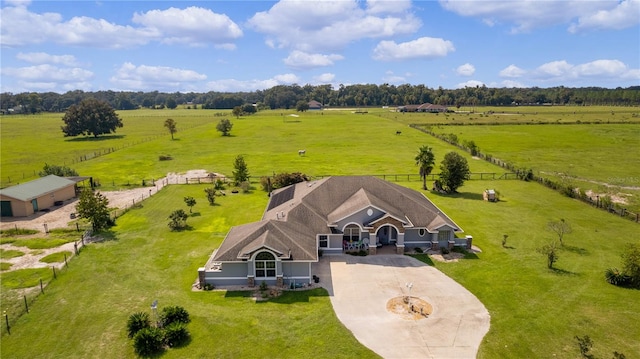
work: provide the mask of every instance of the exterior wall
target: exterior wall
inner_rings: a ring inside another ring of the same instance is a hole
[[[73,184],[52,193],[45,194],[37,198],[38,209],[40,210],[49,208],[54,206],[54,201],[64,201],[75,197],[75,187]],[[0,196],[0,199],[4,201],[10,201],[12,210],[13,217],[25,217],[34,214],[33,207],[31,200],[27,201],[22,201],[12,198],[4,196]]]
[[[332,235],[328,235],[329,243],[329,248],[342,250],[343,238],[342,234],[330,234]]]
[[[312,280],[311,268],[310,263],[306,262],[282,262],[283,266],[283,282],[285,286],[289,286],[293,283],[310,283]]]
[[[0,196],[0,200],[5,201],[9,201],[10,203],[13,217],[22,217],[31,215],[33,212],[32,205],[30,201],[26,202],[21,201],[8,197]]]
[[[409,248],[422,247],[430,246],[432,239],[433,234],[428,232],[429,231],[424,230],[425,232],[423,236],[419,236],[419,229],[415,229],[409,228],[411,229],[405,229],[404,238],[404,242],[405,246]]]
[[[219,271],[206,270],[204,274],[204,279],[205,283],[217,286],[242,285],[247,285],[248,266],[247,262],[240,262],[236,263],[223,263]]]

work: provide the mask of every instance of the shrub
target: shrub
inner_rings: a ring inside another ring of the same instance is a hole
[[[423,252],[422,248],[418,247],[417,247],[413,250],[415,250],[415,252],[419,253],[423,253]]]
[[[623,262],[623,274],[629,278],[629,283],[635,287],[640,287],[640,245],[636,244],[627,244],[625,247],[625,251],[622,256]]]
[[[260,291],[266,291],[268,288],[268,286],[266,282],[264,281],[260,284],[260,288],[259,286]]]
[[[187,343],[190,338],[190,334],[186,327],[185,323],[175,322],[165,327],[164,340],[165,344],[170,347],[178,347],[183,345]]]
[[[440,247],[441,254],[449,254],[450,252],[448,248],[446,247]]]
[[[186,226],[186,221],[188,217],[188,215],[181,209],[180,209],[171,213],[169,217],[170,221],[168,225],[173,231],[184,229]]]
[[[162,329],[152,327],[141,329],[134,337],[134,349],[136,353],[140,356],[146,357],[156,355],[164,350],[164,337]]]
[[[188,313],[183,307],[177,306],[171,306],[167,307],[164,307],[160,316],[160,321],[163,327],[167,327],[174,323],[182,323],[186,324],[190,322],[190,318]]]
[[[166,161],[171,160],[173,159],[171,155],[160,155],[159,157],[159,161]]]
[[[128,337],[133,338],[137,333],[143,329],[151,327],[151,324],[148,313],[144,312],[139,312],[132,314],[129,318],[127,323]]]
[[[216,190],[213,188],[205,188],[204,191],[206,194],[207,199],[209,203],[209,205],[213,206],[215,204]]]
[[[605,277],[607,282],[614,285],[619,286],[625,286],[629,284],[630,280],[631,279],[616,268],[608,268],[605,272]]]
[[[248,193],[250,189],[250,185],[249,181],[244,181],[240,183],[240,188],[242,189],[243,193]]]

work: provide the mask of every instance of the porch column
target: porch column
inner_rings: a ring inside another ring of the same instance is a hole
[[[402,255],[403,253],[404,255],[404,248],[405,248],[404,244],[400,245],[401,244],[396,244],[396,254]]]
[[[199,268],[198,269],[198,286],[201,288],[203,288],[205,284],[205,272],[206,268],[205,267],[201,267]]]
[[[254,276],[251,275],[247,277],[247,285],[250,287],[254,287],[255,285],[255,280]]]

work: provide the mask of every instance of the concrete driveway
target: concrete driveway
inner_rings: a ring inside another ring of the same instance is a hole
[[[337,317],[354,335],[360,342],[384,358],[433,358],[437,359],[460,358],[475,358],[479,346],[490,325],[490,316],[483,304],[472,294],[459,284],[436,269],[408,256],[394,255],[375,255],[363,257],[345,256],[324,256],[313,268],[315,274],[320,277],[320,284],[329,291],[331,301]],[[410,295],[428,301],[433,307],[433,312],[428,318],[416,320],[406,319],[387,310],[386,305],[390,299],[410,293],[405,283],[413,283]]]

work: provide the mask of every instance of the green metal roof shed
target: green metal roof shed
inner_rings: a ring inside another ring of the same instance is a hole
[[[75,181],[53,175],[49,175],[32,181],[0,190],[0,199],[2,202],[2,216],[28,216],[40,210],[51,207],[57,202],[64,201],[75,197]]]

